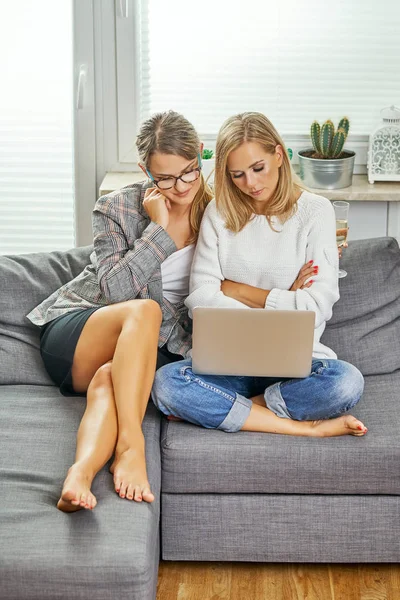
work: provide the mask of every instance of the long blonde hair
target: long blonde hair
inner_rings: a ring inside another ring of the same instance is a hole
[[[170,154],[182,157],[189,161],[196,158],[200,151],[200,140],[194,126],[184,117],[173,110],[155,114],[142,124],[136,141],[140,162],[148,169],[151,156],[155,153]],[[200,188],[196,194],[191,206],[189,217],[191,232],[190,238],[187,240],[187,244],[196,243],[203,214],[206,206],[214,195],[201,174]]]
[[[259,143],[268,154],[275,154],[277,144],[282,146],[283,152],[277,187],[268,204],[268,213],[265,215],[272,230],[271,217],[277,216],[281,222],[286,221],[296,210],[296,203],[301,185],[294,181],[289,157],[282,139],[272,124],[266,116],[257,112],[245,112],[226,119],[219,131],[216,144],[216,157],[214,181],[214,187],[217,207],[225,220],[226,227],[233,232],[238,232],[247,224],[254,214],[254,207],[250,197],[239,189],[233,182],[227,167],[227,162],[230,152],[236,149],[245,142],[252,142]]]

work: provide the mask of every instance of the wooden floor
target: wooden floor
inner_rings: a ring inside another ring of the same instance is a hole
[[[221,563],[163,562],[160,565],[157,600],[400,600],[400,565],[379,564],[361,565],[293,564]]]

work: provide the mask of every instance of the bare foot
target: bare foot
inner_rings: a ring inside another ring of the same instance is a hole
[[[362,436],[366,434],[368,430],[361,421],[350,415],[345,415],[337,418],[310,422],[311,426],[312,436],[321,437],[339,436],[348,434],[356,436]]]
[[[57,508],[64,512],[74,512],[83,508],[88,509],[92,509],[96,506],[97,502],[96,498],[90,490],[92,480],[83,471],[78,465],[74,465],[68,470],[68,474],[65,480],[60,498],[57,504]]]
[[[121,452],[116,450],[115,459],[109,470],[113,473],[115,490],[120,497],[139,502],[143,500],[150,503],[154,501],[154,496],[151,491],[147,476],[144,449],[130,447]]]

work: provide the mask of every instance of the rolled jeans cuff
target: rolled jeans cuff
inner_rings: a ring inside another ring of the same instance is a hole
[[[241,430],[250,413],[252,406],[252,401],[249,399],[236,393],[236,398],[233,404],[231,409],[225,418],[222,422],[217,428],[226,432],[236,432]]]
[[[281,394],[280,387],[282,382],[278,382],[266,388],[264,395],[266,405],[273,413],[279,417],[293,419],[289,413],[285,402]]]

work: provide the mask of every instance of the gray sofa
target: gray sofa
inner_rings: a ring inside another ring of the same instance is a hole
[[[110,599],[123,595],[131,600],[155,598],[161,536],[161,556],[167,560],[298,562],[400,562],[400,249],[392,237],[352,242],[341,260],[349,275],[340,282],[341,295],[322,340],[363,371],[366,382],[364,395],[353,414],[364,420],[370,431],[364,438],[351,437],[313,439],[241,432],[234,434],[202,429],[184,422],[167,422],[150,403],[144,420],[149,477],[157,500],[152,504],[135,504],[121,499],[113,492],[112,479],[107,467],[97,476],[93,488],[99,502],[94,512],[83,511],[69,516],[55,509],[65,471],[73,459],[76,431],[85,406],[84,398],[63,398],[49,379],[40,360],[38,332],[25,317],[31,308],[85,267],[91,247],[57,252],[0,258],[0,416],[1,440],[0,487],[0,599]]]

